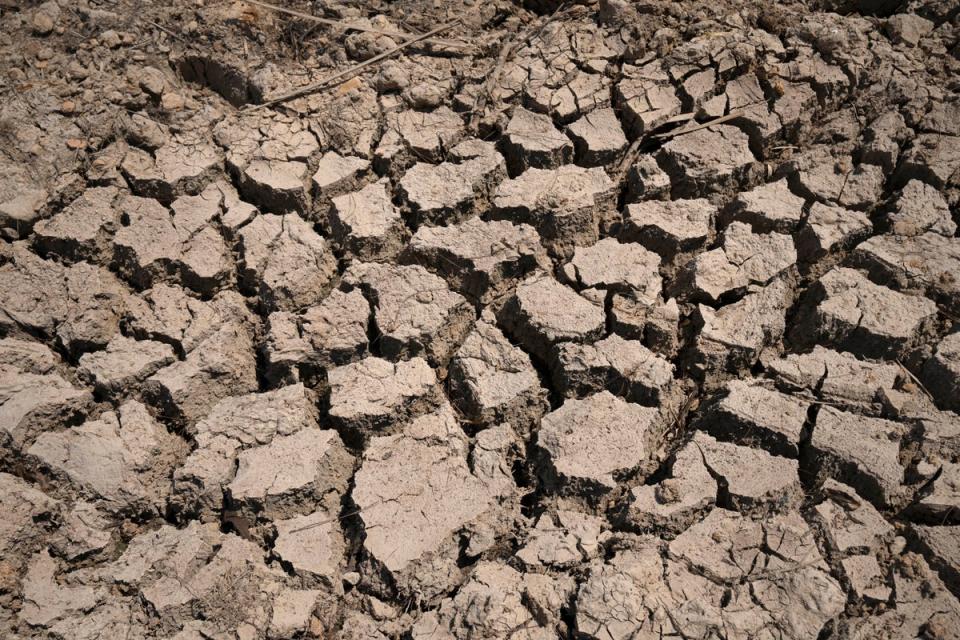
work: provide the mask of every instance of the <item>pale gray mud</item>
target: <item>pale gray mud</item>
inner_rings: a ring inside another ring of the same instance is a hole
[[[282,0],[282,8],[240,1],[0,0],[0,637],[27,640],[290,640],[308,638],[359,640],[957,639],[960,629],[960,0],[689,0],[463,0]],[[293,99],[278,99],[366,61],[371,64]],[[372,59],[440,25],[447,28],[380,61]]]

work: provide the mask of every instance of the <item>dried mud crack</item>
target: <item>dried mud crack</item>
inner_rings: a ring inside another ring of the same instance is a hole
[[[373,640],[954,639],[960,634],[960,6],[955,0],[689,1],[645,0],[285,1],[282,7],[238,0],[27,2],[0,1],[0,637],[28,640],[292,640],[305,637]]]

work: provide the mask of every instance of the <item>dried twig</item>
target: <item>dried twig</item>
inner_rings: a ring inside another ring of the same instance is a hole
[[[931,401],[934,401],[934,397],[926,388],[916,375],[915,376],[899,359],[895,361],[900,367],[912,380],[924,393]]]
[[[714,125],[719,124],[738,117],[743,114],[744,109],[737,109],[723,116],[720,116],[706,122],[700,123],[694,126],[675,130],[658,134],[654,134],[650,137],[659,138],[663,138],[674,137],[694,132]]]
[[[475,131],[480,117],[486,108],[488,100],[492,98],[495,89],[499,82],[508,61],[521,46],[537,37],[553,21],[567,8],[567,3],[562,3],[548,18],[541,18],[528,25],[520,34],[504,41],[500,48],[497,60],[481,89],[476,99],[467,128]]]
[[[415,34],[410,34],[371,27],[325,18],[256,0],[242,0],[247,3],[282,13],[323,24],[338,27],[346,30],[372,33],[397,38],[408,38]],[[469,44],[455,41],[433,39],[428,39],[424,42],[447,47],[467,48],[473,46]]]
[[[432,36],[446,30],[459,23],[461,19],[457,18],[420,36],[412,38],[389,50],[344,70],[333,74],[316,83],[289,92],[257,105],[250,105],[244,108],[245,111],[252,111],[265,108],[314,93],[329,87],[333,82],[348,77],[352,77],[365,68],[392,56],[410,46],[428,39]]]

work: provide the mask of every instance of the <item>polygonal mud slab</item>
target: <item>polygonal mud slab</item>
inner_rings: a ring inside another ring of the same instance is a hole
[[[506,158],[511,175],[516,176],[530,168],[547,169],[554,169],[573,160],[573,144],[564,134],[556,129],[550,117],[529,111],[519,106],[514,112],[506,127],[502,144],[502,150]]]
[[[442,392],[438,385],[435,373],[426,361],[420,358],[394,363],[375,357],[369,357],[357,362],[332,369],[327,375],[330,386],[329,415],[336,425],[346,429],[368,433],[401,427],[404,421],[431,411],[440,403]]]
[[[629,477],[641,477],[653,470],[663,428],[663,420],[656,409],[626,402],[605,390],[582,400],[569,399],[558,409],[543,417],[537,443],[544,457],[540,472],[548,490],[582,498],[590,502],[601,501],[605,494],[617,488],[618,482]]]
[[[760,447],[776,455],[796,458],[799,454],[800,443],[803,438],[810,403],[751,382],[738,380],[726,383],[725,390],[727,394],[717,404],[705,426],[711,433],[725,440]]]
[[[359,289],[348,292],[333,290],[319,305],[311,307],[300,313],[274,312],[268,317],[266,343],[263,349],[268,379],[276,381],[283,380],[295,381],[314,375],[320,370],[358,360],[367,354],[369,339],[370,304]]]
[[[452,412],[447,407],[414,420],[403,434],[373,438],[364,453],[352,493],[366,532],[363,547],[372,563],[367,579],[376,584],[379,570],[390,576],[392,584],[403,593],[416,592],[427,599],[439,595],[462,580],[456,561],[458,554],[458,533],[486,513],[500,509],[497,501],[509,497],[513,483],[472,473],[468,463],[467,441]],[[487,522],[494,523],[498,516],[491,514]]]
[[[600,337],[604,328],[605,318],[602,300],[595,301],[577,293],[572,289],[561,284],[550,276],[542,273],[532,275],[521,283],[498,316],[498,321],[520,344],[537,357],[546,360],[552,347],[557,343],[566,341],[587,342]]]
[[[613,183],[604,171],[597,167],[587,169],[573,165],[565,165],[556,170],[529,169],[513,179],[504,181],[495,189],[492,217],[530,224],[540,233],[544,245],[557,256],[570,256],[576,246],[588,246],[598,241],[601,224],[613,217],[611,211],[614,207],[615,189]]]
[[[170,489],[168,477],[187,451],[186,442],[170,433],[150,415],[143,405],[134,400],[120,406],[117,412],[106,412],[98,418],[68,430],[41,434],[27,451],[27,455],[35,459],[54,477],[62,477],[108,510],[135,515],[145,512],[157,512],[163,509]]]
[[[405,258],[435,272],[445,278],[453,288],[477,303],[485,304],[507,291],[517,280],[538,267],[546,267],[548,261],[536,230],[526,224],[512,224],[507,221],[484,221],[476,217],[459,224],[446,227],[422,227],[415,234],[407,248]]]
[[[705,199],[689,200],[661,201],[647,201],[628,205],[624,217],[624,228],[623,239],[640,243],[664,257],[669,258],[678,253],[691,251],[706,243],[712,235],[714,221],[718,209]]]
[[[665,144],[658,154],[658,162],[671,177],[673,195],[677,197],[693,197],[747,187],[758,180],[761,175],[761,166],[751,151],[747,135],[735,127],[728,125],[717,125],[676,137]]]
[[[401,250],[408,234],[405,224],[398,210],[392,203],[387,189],[388,185],[386,181],[380,181],[369,185],[360,190],[333,198],[329,215],[329,223],[333,237],[342,250],[359,259],[368,261],[383,260],[395,257]]]
[[[548,409],[547,390],[541,386],[539,376],[527,354],[510,343],[495,324],[482,319],[476,325],[451,360],[448,379],[449,389],[453,404],[477,424],[490,426],[506,422],[523,431],[529,430]]]
[[[241,273],[244,285],[256,292],[264,309],[292,311],[319,303],[329,291],[337,271],[336,259],[326,241],[296,214],[280,215],[265,214],[258,217],[240,230],[240,244],[244,267]]]
[[[475,317],[474,309],[464,297],[450,290],[443,279],[416,265],[400,266],[372,263],[353,263],[344,274],[342,280],[344,285],[360,289],[371,303],[375,346],[384,357],[395,360],[413,357],[424,357],[437,366],[444,365],[470,329]]]
[[[678,390],[673,376],[674,368],[670,362],[652,352],[635,340],[626,340],[616,334],[591,344],[580,344],[573,342],[564,342],[556,345],[551,356],[551,371],[556,388],[566,397],[581,397],[605,390],[622,397],[629,401],[656,407],[674,405],[678,399]]]
[[[818,413],[810,445],[819,473],[851,485],[863,496],[880,506],[896,506],[905,499],[904,467],[900,460],[901,441],[908,431],[905,425],[877,418],[870,418],[840,411],[825,405]]]
[[[920,296],[909,296],[872,283],[860,271],[844,268],[836,268],[824,275],[812,289],[821,300],[816,308],[813,326],[820,341],[867,357],[882,358],[901,358],[934,332],[937,319],[937,308],[935,302]]]

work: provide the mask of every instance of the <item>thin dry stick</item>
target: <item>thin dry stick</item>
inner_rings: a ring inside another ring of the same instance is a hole
[[[659,138],[674,137],[694,132],[738,117],[742,115],[744,109],[738,109],[726,115],[718,117],[706,122],[699,124],[695,126],[652,135],[651,137]]]
[[[934,399],[933,395],[929,392],[921,381],[898,359],[896,362],[900,367],[927,396],[932,402]]]
[[[448,29],[460,22],[459,18],[415,38],[409,39],[396,47],[342,71],[333,74],[316,83],[287,93],[257,105],[251,105],[243,109],[247,112],[265,108],[320,91],[335,81],[348,76],[352,77],[365,68],[394,55],[412,45],[428,39],[432,36]]]
[[[306,13],[256,0],[242,0],[247,3],[315,22],[348,30],[373,33],[390,37],[408,38],[411,34],[374,28],[321,17]],[[470,44],[453,41],[430,39],[428,43],[451,47],[470,47]]]

